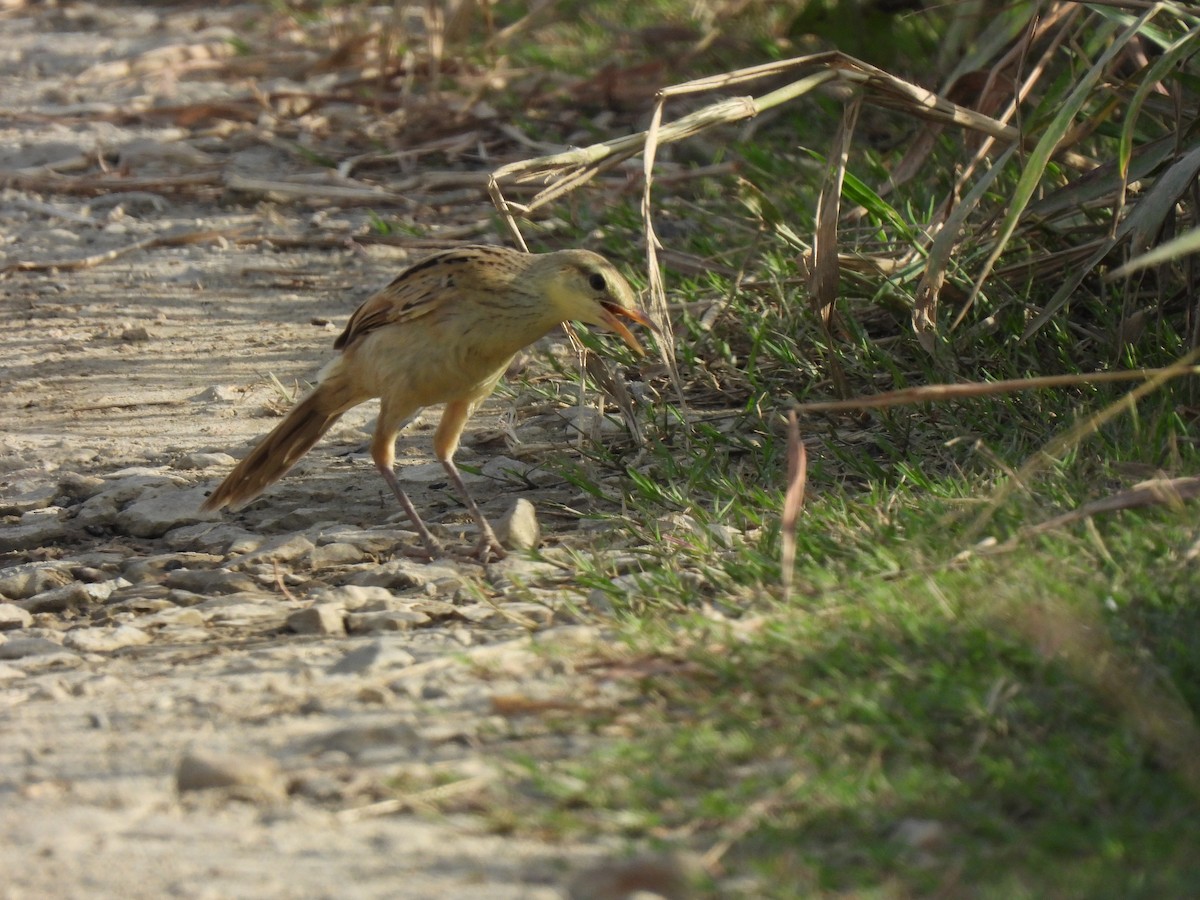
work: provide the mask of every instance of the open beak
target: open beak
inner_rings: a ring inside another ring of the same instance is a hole
[[[621,319],[627,319],[654,330],[655,326],[649,318],[638,310],[624,307],[614,303],[612,304],[602,304],[602,313],[601,317],[603,325],[615,333],[639,356],[645,355],[645,351],[635,337]]]

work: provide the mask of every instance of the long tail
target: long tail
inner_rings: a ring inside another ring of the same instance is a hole
[[[352,395],[335,377],[322,382],[285,417],[229,474],[201,506],[202,511],[217,510],[226,506],[236,507],[245,504],[287,473],[315,444],[343,414],[366,398]]]

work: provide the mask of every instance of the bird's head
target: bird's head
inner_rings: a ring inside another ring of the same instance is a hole
[[[627,281],[613,265],[598,254],[583,250],[565,250],[539,256],[538,262],[546,266],[548,299],[564,321],[577,321],[606,328],[616,333],[637,355],[644,355],[644,350],[623,320],[631,321],[650,328],[654,327],[650,319],[638,309],[633,291]]]

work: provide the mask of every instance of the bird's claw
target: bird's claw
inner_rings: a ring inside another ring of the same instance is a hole
[[[508,553],[493,534],[484,534],[477,543],[472,554],[478,561],[485,565],[492,561],[499,561],[505,559]]]

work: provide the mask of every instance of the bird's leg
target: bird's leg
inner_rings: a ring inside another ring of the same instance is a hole
[[[451,457],[441,461],[454,484],[456,489],[476,522],[480,532],[480,537],[475,548],[475,555],[482,562],[487,563],[490,557],[498,560],[506,557],[507,553],[499,541],[493,529],[467,488]]]
[[[486,565],[490,558],[504,559],[507,555],[490,524],[471,495],[453,460],[463,429],[473,409],[473,403],[466,401],[453,401],[446,404],[442,417],[434,437],[435,452],[449,475],[457,491],[479,528],[480,536],[475,548],[475,556]]]
[[[424,523],[411,501],[400,485],[394,473],[395,441],[398,430],[397,422],[404,423],[405,415],[386,415],[382,409],[372,440],[371,449],[372,457],[378,470],[398,500],[418,534],[430,559],[436,559],[444,553],[443,548]]]
[[[424,523],[411,501],[401,487],[391,467],[377,464],[377,468],[397,498],[418,534],[430,558],[435,559],[443,554],[443,548]]]

